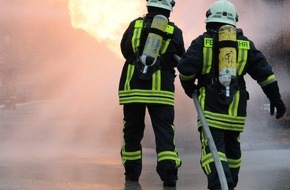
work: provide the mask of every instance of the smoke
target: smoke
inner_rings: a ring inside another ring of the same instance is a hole
[[[28,0],[24,2],[20,1],[1,1],[1,20],[2,24],[1,35],[1,78],[2,90],[7,86],[15,86],[12,92],[16,95],[18,103],[16,110],[1,110],[0,114],[3,143],[0,148],[4,155],[14,157],[21,155],[25,156],[29,155],[46,157],[50,156],[73,155],[101,155],[101,151],[114,151],[120,147],[122,138],[122,109],[118,104],[117,90],[119,77],[124,60],[120,57],[119,42],[124,31],[131,20],[144,14],[144,2],[132,0],[126,4],[115,1],[47,1]],[[287,8],[281,4],[268,4],[261,0],[242,1],[232,1],[236,6],[239,16],[238,27],[243,28],[245,34],[256,42],[258,47],[264,48],[264,45],[273,41],[289,26],[286,20]],[[185,44],[187,48],[191,41],[205,31],[205,13],[213,1],[194,1],[185,0],[177,2],[171,15],[170,20],[174,22],[183,30]],[[198,136],[196,126],[196,115],[193,103],[183,92],[177,78],[176,83],[176,139],[180,148],[193,146],[199,151]],[[258,87],[249,82],[248,86],[254,105],[261,92],[255,91]],[[253,115],[261,110],[251,109],[248,115]],[[262,125],[251,120],[248,125]],[[1,95],[1,104],[4,96],[5,89]],[[81,7],[80,2],[82,2],[87,6]]]
[[[3,136],[0,148],[4,156],[14,157],[33,156],[42,157],[70,155],[95,155],[104,150],[109,152],[110,146],[119,147],[121,143],[120,137],[122,126],[121,110],[118,105],[117,96],[118,77],[122,65],[117,57],[101,42],[97,42],[81,30],[76,30],[71,27],[67,3],[57,3],[53,1],[28,1],[23,5],[16,2],[1,1],[1,20],[3,27],[1,34],[5,43],[1,47],[1,89],[1,101],[2,105],[11,95],[16,97],[17,105],[16,110],[6,110],[3,104],[0,114],[1,120],[1,128]],[[8,92],[6,86],[11,87],[13,82],[13,90]]]

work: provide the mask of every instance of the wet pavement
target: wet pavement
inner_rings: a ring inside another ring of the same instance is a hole
[[[151,152],[145,152],[144,161],[144,168],[139,183],[124,184],[123,170],[117,155],[113,154],[103,159],[99,154],[89,158],[79,157],[41,158],[37,157],[17,158],[2,157],[0,161],[0,189],[5,190],[97,190],[101,189],[106,190],[121,190],[146,189],[150,190],[167,189],[175,189],[173,188],[163,188],[160,180],[155,171],[155,155]],[[244,162],[241,170],[240,181],[237,190],[285,190],[290,189],[290,158],[290,150],[273,150],[269,151],[244,151]],[[179,171],[179,178],[176,189],[183,190],[193,189],[194,190],[201,190],[206,189],[206,183],[204,174],[202,173],[198,164],[198,155],[192,155],[188,153],[182,153],[183,165]]]
[[[137,189],[150,190],[172,189],[185,190],[206,190],[206,179],[200,167],[199,162],[200,152],[195,149],[181,149],[180,154],[183,164],[179,171],[179,178],[176,188],[163,188],[162,184],[155,170],[156,158],[153,148],[145,148],[143,152],[143,169],[139,183],[124,183],[124,179],[123,170],[119,154],[120,138],[121,132],[117,130],[111,137],[105,137],[109,141],[99,143],[98,139],[105,139],[100,137],[96,139],[89,135],[94,130],[92,129],[85,133],[76,128],[67,129],[67,126],[71,126],[81,119],[86,123],[91,121],[82,117],[76,118],[75,112],[64,112],[60,115],[51,114],[52,112],[46,110],[44,115],[39,112],[35,105],[18,106],[16,110],[0,110],[0,185],[0,190],[121,190],[133,190]],[[240,180],[236,190],[285,190],[290,189],[290,146],[284,143],[284,146],[279,146],[278,141],[271,147],[256,148],[253,140],[253,144],[243,144],[243,161],[240,176]],[[76,137],[84,137],[82,141],[76,140]],[[102,130],[102,134],[107,134],[106,130]],[[101,131],[99,128],[96,133]],[[53,107],[49,109],[56,110]]]

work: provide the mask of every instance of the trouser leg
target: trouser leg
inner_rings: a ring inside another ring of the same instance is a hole
[[[139,104],[128,104],[123,107],[124,116],[123,125],[124,123],[123,130],[123,143],[122,147],[121,154],[122,159],[125,170],[126,179],[136,181],[138,180],[142,170],[142,150],[141,141],[144,135],[144,131],[145,125],[144,121],[145,117],[145,111],[146,109],[145,105]]]
[[[157,157],[158,155],[156,170],[160,177],[164,181],[176,181],[178,178],[177,174],[178,172],[178,167],[180,167],[181,163],[177,150],[175,146],[175,138],[174,115],[174,107],[166,105],[149,105],[148,108],[155,136]]]
[[[233,187],[236,187],[238,182],[238,177],[240,169],[242,158],[241,160],[241,156],[240,139],[240,132],[231,131],[227,131],[225,134],[226,154],[227,158],[233,181]]]
[[[200,134],[202,148],[201,159],[201,165],[204,172],[207,176],[208,182],[208,189],[219,189],[221,188],[220,181],[213,157],[211,152],[206,138],[204,133],[202,131]],[[220,159],[222,164],[225,175],[229,188],[233,187],[233,181],[230,168],[227,161],[224,136],[225,138],[225,131],[220,129],[210,128],[211,133],[215,143],[218,153]]]

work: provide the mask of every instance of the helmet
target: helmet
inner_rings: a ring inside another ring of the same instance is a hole
[[[145,0],[147,1],[147,5],[145,6],[149,7],[148,6],[160,8],[165,9],[171,11],[172,11],[173,8],[175,4],[175,1],[173,0]]]
[[[236,12],[236,10],[233,4],[226,0],[218,0],[218,1],[212,4],[210,8],[206,13],[206,23],[214,22],[221,23],[229,24],[235,26],[236,26],[236,22],[238,22],[238,16]]]

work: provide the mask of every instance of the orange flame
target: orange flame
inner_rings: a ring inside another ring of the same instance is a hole
[[[128,0],[124,1],[116,0],[69,0],[68,6],[70,13],[71,23],[74,28],[84,30],[93,37],[100,43],[104,42],[108,48],[117,54],[120,54],[120,50],[119,46],[121,38],[125,29],[131,20],[140,15],[140,11],[145,8],[144,1],[138,0]]]

